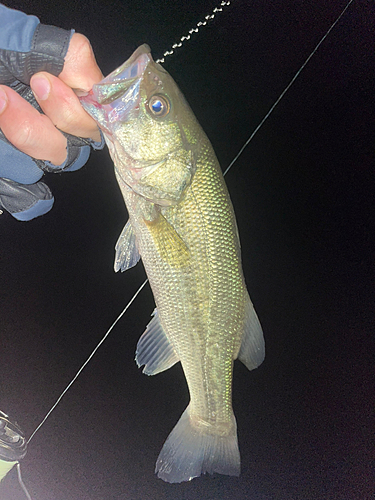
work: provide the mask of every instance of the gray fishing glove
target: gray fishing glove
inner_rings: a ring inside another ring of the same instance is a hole
[[[74,31],[67,31],[56,27],[40,24],[38,18],[8,8],[0,4],[0,84],[8,85],[25,99],[40,112],[42,112],[29,86],[32,75],[40,71],[46,71],[56,76],[61,73],[71,37]],[[67,156],[64,163],[57,166],[47,161],[38,160],[23,153],[16,148],[8,141],[0,129],[0,211],[6,209],[15,219],[26,221],[48,212],[52,207],[54,200],[52,193],[46,184],[40,181],[44,172],[52,172],[73,171],[82,167],[86,162],[89,156],[91,148],[100,149],[104,148],[104,140],[97,142],[87,139],[76,137],[62,132],[67,139]]]

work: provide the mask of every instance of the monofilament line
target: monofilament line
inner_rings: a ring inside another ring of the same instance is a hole
[[[156,63],[163,63],[166,57],[173,54],[176,50],[182,46],[185,41],[189,40],[194,33],[198,33],[200,28],[207,25],[210,21],[214,19],[217,14],[223,11],[223,7],[229,6],[231,2],[223,0],[225,1],[221,1],[220,6],[214,8],[211,14],[205,15],[204,21],[200,21],[196,24],[194,28],[190,29],[187,35],[180,38],[179,42],[173,44],[171,50],[164,52],[163,57],[156,60]]]
[[[67,386],[61,394],[55,403],[38,426],[34,431],[28,441],[28,445],[32,439],[45,422],[50,415],[56,407],[60,402],[63,397],[77,379],[86,366],[106,339],[114,327],[122,317],[134,301],[143,288],[147,284],[148,280],[146,279],[136,292],[120,314],[117,318],[112,324],[108,330],[87,359]]]
[[[21,467],[19,461],[17,464],[17,469],[18,479],[19,483],[25,494],[28,500],[32,500],[32,499],[23,481],[21,473]]]
[[[349,1],[338,17],[318,43],[302,65],[296,73],[290,82],[286,87],[261,121],[244,144],[238,153],[226,169],[223,175],[225,176],[240,156],[259,130],[263,125],[289,89],[313,56],[326,38],[344,14],[345,12],[353,1],[354,0],[349,0]]]

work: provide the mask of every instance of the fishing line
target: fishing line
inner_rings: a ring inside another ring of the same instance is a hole
[[[28,500],[32,500],[32,499],[23,481],[21,473],[21,467],[19,461],[17,464],[17,471],[18,479],[19,483],[25,494]]]
[[[143,288],[147,284],[148,280],[146,279],[142,285],[138,289],[131,299],[120,314],[112,324],[103,337],[94,349],[73,378],[66,387],[46,415],[31,435],[26,444],[25,441],[25,448],[29,443],[42,426],[60,402],[64,396],[76,380],[111,332],[115,326],[125,313],[134,301]],[[5,462],[5,466],[6,470],[4,476],[5,477],[6,473],[17,464],[18,481],[28,500],[32,500],[32,499],[22,479],[20,463],[18,462],[9,462]],[[0,443],[0,475],[1,473],[1,441]]]
[[[295,81],[326,38],[339,21],[354,0],[349,0],[345,7],[313,50],[275,102],[244,144],[235,157],[226,169],[223,174],[225,176],[240,156],[278,104]],[[40,429],[85,368],[122,317],[148,282],[147,278],[138,289],[120,314],[112,324],[103,337],[66,387],[43,419],[33,432],[25,445],[28,445],[35,435]],[[192,34],[198,32],[200,27],[207,25],[208,22],[213,19],[218,12],[222,12],[222,8],[230,5],[231,1],[222,1],[219,6],[213,10],[212,14],[205,16],[205,21],[197,23],[196,27],[192,28],[187,36],[183,36],[178,43],[173,45],[171,50],[164,53],[163,57],[155,62],[164,62],[164,58],[174,53],[175,50],[181,47],[184,41],[190,39]],[[4,477],[13,466],[17,465],[18,480],[28,500],[32,500],[22,479],[20,464],[17,460],[13,462],[9,461],[11,459],[6,459],[7,461],[4,466],[6,470],[3,476]],[[1,412],[3,419],[8,416]],[[0,454],[3,449],[0,442]],[[1,464],[1,454],[0,456],[0,466]]]
[[[106,339],[114,327],[117,323],[122,317],[144,287],[148,281],[147,278],[136,292],[120,314],[107,331],[103,338],[100,341],[86,360],[73,378],[69,383],[41,422],[34,431],[30,437],[27,442],[28,445],[32,439],[45,422],[50,415],[56,407],[60,402],[63,397],[70,388],[87,365],[100,347]]]
[[[298,77],[302,71],[316,52],[320,46],[332,30],[339,21],[353,1],[354,0],[349,0],[349,1],[338,17],[318,43],[286,87],[261,121],[244,144],[238,153],[226,169],[223,174],[225,176],[243,152],[248,145],[279,103],[289,89]]]

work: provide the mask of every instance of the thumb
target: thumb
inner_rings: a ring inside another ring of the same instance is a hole
[[[65,58],[63,71],[60,73],[59,78],[70,87],[74,89],[78,89],[88,92],[94,84],[99,82],[103,77],[103,76],[96,62],[94,54],[89,40],[83,35],[78,33],[74,33],[70,41],[69,48]]]

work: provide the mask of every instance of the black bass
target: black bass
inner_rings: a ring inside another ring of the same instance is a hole
[[[234,212],[218,161],[210,143],[176,84],[162,66],[153,62],[148,45],[143,45],[120,67],[93,87],[89,95],[81,98],[82,105],[96,121],[104,134],[115,168],[115,173],[129,213],[129,218],[116,244],[115,270],[125,270],[135,265],[141,256],[153,292],[157,308],[152,319],[137,345],[136,360],[146,374],[153,375],[169,368],[180,360],[189,386],[190,403],[164,444],[156,463],[156,471],[161,479],[172,483],[190,480],[206,472],[239,476],[240,460],[235,419],[231,402],[233,361],[238,358],[252,371],[264,360],[264,343],[262,329],[248,294],[242,271],[239,239]]]

